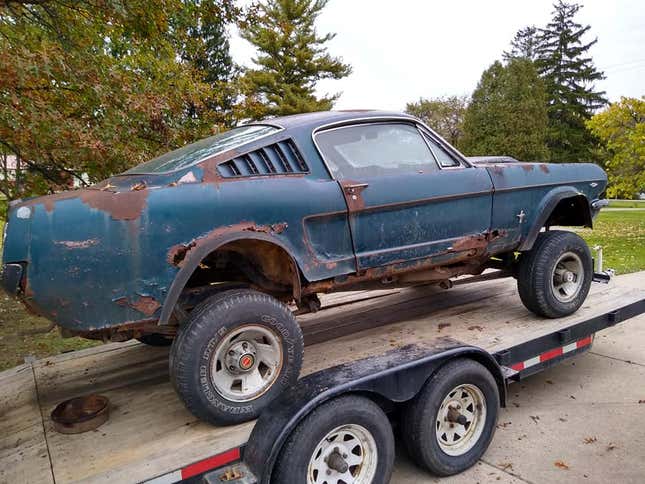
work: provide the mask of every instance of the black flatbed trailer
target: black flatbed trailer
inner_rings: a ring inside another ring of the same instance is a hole
[[[228,427],[214,427],[196,420],[179,402],[168,381],[167,349],[147,347],[138,343],[112,344],[32,362],[0,373],[0,482],[233,482],[269,482],[277,458],[295,430],[301,428],[314,413],[345,396],[370,400],[398,419],[403,404],[420,393],[430,376],[435,376],[458,360],[477,361],[495,380],[501,405],[504,405],[506,386],[589,349],[595,333],[645,312],[645,272],[615,277],[608,285],[594,285],[585,305],[574,315],[556,320],[539,319],[523,308],[516,294],[514,280],[503,279],[456,287],[448,291],[431,286],[330,295],[323,299],[323,311],[299,317],[307,346],[301,381],[277,401],[256,421]],[[90,393],[98,393],[110,399],[110,420],[97,429],[80,435],[57,434],[48,415],[60,401]],[[334,462],[333,469],[342,469],[343,461]]]

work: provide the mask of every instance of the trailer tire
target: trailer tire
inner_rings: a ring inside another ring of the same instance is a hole
[[[416,397],[408,403],[402,415],[401,435],[409,454],[416,463],[438,476],[447,476],[459,473],[474,465],[487,449],[494,434],[500,401],[498,387],[492,374],[486,367],[471,359],[460,358],[446,363],[430,377]],[[453,423],[447,420],[456,411],[462,417],[466,418],[467,423]]]
[[[584,302],[588,294],[593,276],[593,263],[590,251],[584,240],[573,232],[552,230],[540,233],[532,249],[522,254],[519,263],[518,292],[525,307],[537,315],[549,318],[564,317],[577,311]]]
[[[392,428],[386,415],[378,405],[368,398],[355,395],[347,395],[335,398],[319,406],[300,422],[292,432],[283,446],[273,472],[271,482],[278,484],[302,483],[313,484],[328,482],[353,482],[357,484],[388,484],[394,466],[395,446]],[[347,475],[347,480],[342,479],[343,474]]]
[[[149,334],[145,334],[137,338],[138,341],[149,346],[158,347],[166,347],[172,344],[173,340],[172,338],[168,338],[160,334],[154,333]]]
[[[216,294],[199,304],[190,314],[188,321],[180,328],[171,348],[169,361],[171,381],[177,393],[191,413],[202,420],[217,425],[231,425],[254,419],[271,401],[296,382],[300,371],[304,349],[302,332],[290,309],[270,295],[248,289],[233,289]]]

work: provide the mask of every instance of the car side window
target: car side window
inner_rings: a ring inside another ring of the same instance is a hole
[[[426,173],[440,169],[422,136],[415,126],[403,123],[378,123],[376,124],[362,124],[331,129],[317,133],[315,138],[322,155],[335,176],[348,179],[409,173]]]
[[[456,159],[446,150],[438,143],[436,142],[428,136],[424,134],[425,138],[430,145],[440,165],[445,168],[461,166],[458,160]]]

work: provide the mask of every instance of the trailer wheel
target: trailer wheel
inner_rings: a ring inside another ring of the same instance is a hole
[[[149,346],[160,347],[164,347],[172,345],[173,340],[172,338],[168,338],[160,334],[152,333],[150,334],[145,334],[136,339],[137,340]]]
[[[309,484],[342,484],[388,484],[393,469],[395,452],[394,439],[391,426],[385,414],[377,404],[365,397],[351,395],[338,397],[318,407],[300,423],[291,434],[284,445],[278,458],[271,482],[278,484],[304,483]]]
[[[402,437],[410,455],[416,463],[438,476],[447,476],[461,472],[474,465],[487,449],[492,439],[496,424],[499,405],[499,391],[494,378],[489,370],[479,363],[469,359],[457,359],[447,363],[431,376],[417,396],[409,403],[402,416]]]
[[[540,233],[533,247],[529,252],[522,254],[519,265],[518,289],[520,297],[525,307],[536,314],[544,317],[555,318],[566,316],[578,310],[587,297],[593,276],[593,265],[590,251],[584,240],[573,232],[555,230]]]
[[[235,289],[216,294],[195,308],[186,324],[181,327],[171,349],[170,358],[170,368],[171,380],[177,392],[189,410],[200,419],[216,425],[229,425],[253,419],[278,395],[296,382],[301,367],[304,348],[302,332],[291,311],[285,305],[268,295],[248,289]]]

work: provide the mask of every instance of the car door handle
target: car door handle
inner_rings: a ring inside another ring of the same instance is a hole
[[[368,183],[353,183],[355,184],[351,184],[343,185],[344,190],[349,193],[352,194],[357,193],[363,190],[369,186]]]

